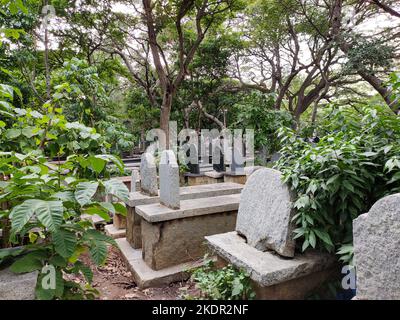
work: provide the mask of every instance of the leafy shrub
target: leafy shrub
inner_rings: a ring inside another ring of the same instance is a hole
[[[361,214],[367,212],[372,205],[383,196],[400,191],[400,125],[399,118],[389,111],[377,108],[364,108],[361,114],[356,114],[345,109],[340,110],[327,119],[319,130],[323,135],[318,143],[312,144],[297,136],[295,132],[289,129],[282,129],[280,133],[284,146],[281,151],[282,157],[275,167],[283,173],[284,179],[296,193],[297,199],[294,206],[297,210],[294,220],[298,228],[294,232],[296,237],[302,239],[302,251],[306,250],[310,246],[314,248],[319,247],[331,252],[338,248],[344,262],[349,262],[352,258],[352,220]]]
[[[275,100],[273,95],[268,95],[257,93],[252,93],[242,101],[234,105],[234,110],[236,110],[236,121],[232,124],[232,128],[249,128],[254,129],[255,145],[255,149],[265,148],[269,154],[270,154],[280,149],[280,142],[277,138],[277,132],[279,128],[286,127],[291,127],[293,120],[289,112],[285,111],[274,110],[273,105]]]
[[[11,270],[17,273],[30,272],[36,270],[40,271],[47,265],[55,266],[56,276],[56,289],[44,289],[41,284],[43,274],[39,273],[36,294],[38,299],[85,297],[92,291],[89,285],[92,281],[92,274],[90,268],[83,263],[79,258],[81,254],[88,251],[94,263],[98,265],[105,261],[107,254],[107,244],[115,244],[114,240],[95,230],[90,222],[84,219],[81,215],[99,215],[108,221],[110,212],[126,215],[126,207],[118,203],[103,202],[104,194],[110,194],[118,198],[122,201],[127,201],[129,192],[124,184],[118,180],[110,180],[106,181],[77,179],[72,175],[64,175],[65,168],[61,165],[56,167],[48,163],[45,158],[32,155],[25,155],[13,152],[0,152],[0,176],[8,178],[1,181],[0,188],[1,193],[0,202],[2,209],[1,216],[9,219],[11,225],[9,242],[16,245],[24,243],[24,239],[29,239],[29,244],[17,252],[6,250],[0,252],[0,264],[12,255],[15,261],[11,266]],[[82,273],[88,284],[86,288],[65,279],[64,274],[77,274]],[[69,169],[73,164],[70,160],[67,165]]]
[[[96,292],[90,285],[92,278],[92,270],[79,258],[87,251],[94,263],[101,264],[106,260],[108,244],[115,245],[114,240],[95,230],[90,222],[85,219],[83,215],[99,215],[109,222],[111,213],[127,214],[123,204],[103,201],[105,195],[110,194],[122,201],[127,201],[129,192],[125,185],[119,180],[102,180],[109,175],[107,164],[111,161],[122,172],[124,164],[115,156],[99,153],[101,136],[92,129],[77,123],[68,123],[63,117],[61,112],[47,103],[48,114],[44,115],[36,111],[16,108],[12,105],[15,89],[9,86],[0,85],[0,113],[8,118],[0,122],[0,140],[2,147],[0,154],[0,226],[3,230],[2,247],[26,245],[18,249],[4,249],[0,251],[0,265],[12,261],[11,270],[18,273],[30,272],[36,270],[41,271],[45,266],[54,266],[56,289],[47,289],[42,286],[43,273],[39,273],[35,297],[39,299],[53,299],[92,298]],[[67,278],[67,274],[83,274],[87,285],[81,286]],[[68,155],[65,162],[55,165],[49,162],[46,155]],[[71,142],[78,146],[69,147]],[[80,136],[73,139],[75,134]]]
[[[201,290],[202,294],[201,298],[205,299],[220,300],[235,300],[252,299],[256,296],[252,289],[249,276],[243,270],[238,270],[231,265],[226,266],[221,269],[215,269],[213,260],[206,259],[204,266],[193,271],[192,280],[196,282],[197,287]]]

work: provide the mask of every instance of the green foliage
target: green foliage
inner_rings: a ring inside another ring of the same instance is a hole
[[[265,147],[268,152],[272,153],[280,149],[280,142],[277,136],[278,129],[284,127],[290,127],[293,122],[291,115],[287,111],[273,110],[274,100],[275,102],[274,95],[264,94],[257,92],[253,92],[243,97],[241,101],[235,104],[233,108],[236,118],[232,125],[232,128],[247,128],[254,129],[255,144],[255,148],[258,149]]]
[[[119,180],[102,180],[109,176],[108,167],[111,162],[121,173],[124,168],[120,159],[112,155],[98,153],[100,146],[91,142],[100,140],[101,136],[92,129],[76,122],[72,123],[65,121],[60,108],[54,108],[51,104],[58,100],[56,96],[52,102],[48,102],[44,105],[48,112],[44,115],[35,110],[16,108],[12,105],[14,98],[14,91],[22,101],[20,91],[6,85],[0,85],[0,110],[5,119],[0,122],[0,140],[2,147],[0,154],[0,213],[1,221],[10,221],[10,237],[3,239],[4,243],[14,245],[24,245],[21,250],[0,250],[0,265],[12,261],[11,270],[18,273],[30,272],[36,270],[41,271],[47,266],[54,266],[56,274],[56,289],[45,289],[40,285],[45,275],[39,272],[36,294],[37,299],[60,299],[93,298],[97,291],[90,287],[92,276],[90,268],[82,262],[80,256],[87,251],[97,265],[104,263],[108,251],[107,246],[115,244],[114,240],[95,230],[90,222],[82,216],[98,214],[108,221],[110,212],[126,213],[126,209],[120,203],[106,203],[101,200],[107,193],[126,203],[129,192],[125,185]],[[87,282],[83,287],[68,279],[67,274],[82,274]],[[68,155],[65,162],[50,163],[47,155]],[[97,154],[89,154],[92,150]],[[72,142],[75,146],[68,146]]]
[[[202,294],[201,299],[221,300],[240,300],[255,299],[255,294],[251,286],[250,278],[244,271],[235,269],[232,265],[229,265],[220,269],[216,269],[212,260],[206,258],[205,265],[202,267],[194,270],[192,274],[192,279],[196,284],[197,287],[201,290]],[[187,297],[188,299],[194,297]]]
[[[362,71],[373,74],[378,71],[382,69],[387,69],[391,66],[394,48],[387,44],[383,44],[381,40],[368,40],[363,38],[359,39],[353,39],[353,45],[347,54],[348,60],[345,67],[345,71],[350,72],[354,70],[358,71]]]
[[[82,179],[77,180],[70,175],[63,175],[65,171],[63,165],[54,167],[47,162],[45,158],[33,155],[24,155],[13,152],[1,152],[0,157],[0,176],[9,178],[1,183],[0,189],[1,193],[0,204],[7,204],[2,211],[11,221],[11,236],[10,241],[15,244],[20,244],[28,239],[30,243],[17,256],[13,253],[13,260],[17,260],[11,266],[11,270],[18,273],[23,273],[36,270],[40,271],[47,265],[54,266],[58,275],[56,280],[58,289],[46,292],[41,286],[37,286],[36,295],[38,299],[69,298],[77,295],[84,297],[90,288],[90,269],[78,258],[85,252],[89,252],[93,262],[99,265],[105,262],[107,254],[107,244],[115,245],[114,240],[94,229],[89,221],[83,220],[82,215],[86,214],[90,215],[97,214],[103,216],[114,210],[114,206],[123,211],[117,203],[110,203],[106,205],[98,200],[106,194],[110,194],[126,202],[128,198],[128,191],[125,185],[119,180],[108,180],[86,181]],[[88,281],[87,288],[78,286],[63,277],[63,274],[77,274],[82,273]],[[12,252],[0,256],[0,264],[10,256]],[[112,210],[107,210],[111,204]],[[42,277],[40,272],[38,280]]]
[[[284,146],[281,151],[282,157],[276,167],[283,172],[284,181],[288,183],[298,196],[294,206],[298,212],[293,218],[298,228],[294,231],[296,237],[302,239],[302,250],[319,247],[331,252],[337,247],[343,261],[349,262],[352,258],[352,220],[360,214],[367,212],[372,205],[383,196],[400,191],[400,123],[398,117],[386,109],[364,108],[360,114],[345,109],[335,112],[325,120],[319,129],[322,135],[320,142],[312,144],[299,137],[292,130],[284,129],[280,132]]]

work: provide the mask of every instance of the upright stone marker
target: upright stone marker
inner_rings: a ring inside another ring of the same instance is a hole
[[[141,160],[140,170],[141,192],[142,192],[151,196],[158,196],[157,175],[157,170],[154,157],[152,154],[146,152],[142,155]]]
[[[131,192],[135,192],[140,190],[137,190],[136,185],[137,180],[139,180],[139,173],[137,169],[133,169],[131,175]]]
[[[398,193],[381,199],[372,207],[368,213],[361,215],[353,221],[353,233],[354,255],[356,269],[357,281],[356,295],[357,299],[367,299],[386,300],[391,299],[400,300],[400,193]]]
[[[191,174],[200,174],[200,168],[198,159],[199,155],[198,149],[196,145],[194,144],[190,144],[187,151],[186,150],[186,155],[188,160],[188,164],[187,165]]]
[[[233,148],[232,155],[231,172],[234,174],[244,174],[244,166],[245,158],[243,157],[242,150],[241,150],[238,148]]]
[[[255,171],[249,178],[241,194],[241,196],[236,227],[236,231],[247,239],[247,243],[252,246],[261,251],[272,250],[285,257],[294,257],[295,242],[293,239],[293,224],[291,220],[294,212],[292,208],[292,201],[288,186],[281,181],[281,173],[276,170],[265,168]]]
[[[180,209],[179,178],[179,167],[175,155],[172,150],[164,150],[161,155],[159,170],[160,182],[160,203],[170,208],[175,209]]]
[[[212,156],[213,170],[217,172],[224,172],[225,170],[224,156],[222,144],[222,139],[214,139],[212,145],[213,146],[212,151]]]

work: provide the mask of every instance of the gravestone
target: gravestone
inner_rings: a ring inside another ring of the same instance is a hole
[[[138,189],[137,191],[136,184],[137,180],[139,180],[139,173],[137,169],[133,169],[131,175],[131,190],[129,191],[134,192],[139,191]]]
[[[217,172],[223,172],[225,171],[225,167],[223,149],[221,143],[215,142],[215,139],[213,143],[214,146],[212,150],[212,156],[213,170]]]
[[[354,258],[356,269],[357,282],[356,295],[356,299],[375,299],[377,300],[400,299],[400,194],[394,194],[381,199],[372,207],[368,213],[361,215],[353,221],[353,232]]]
[[[293,225],[291,221],[294,212],[292,208],[292,198],[288,186],[281,181],[281,173],[276,170],[265,168],[256,171],[250,176],[242,192],[241,197],[236,227],[236,231],[247,239],[247,243],[251,246],[261,251],[273,250],[282,256],[289,257],[294,257],[295,242],[293,239]]]
[[[244,174],[244,164],[245,158],[243,157],[242,150],[241,150],[238,148],[233,148],[232,157],[231,169],[231,173],[236,174]]]
[[[175,155],[172,150],[164,150],[161,155],[159,170],[160,180],[160,203],[172,209],[179,209],[180,205],[179,182],[179,167]]]
[[[187,165],[191,174],[200,174],[200,169],[198,157],[199,157],[199,153],[197,148],[195,144],[190,144],[187,151],[186,150],[186,155],[189,161]]]
[[[140,170],[141,192],[148,195],[153,196],[158,196],[157,175],[157,170],[154,157],[152,154],[146,152],[142,155],[141,159]]]

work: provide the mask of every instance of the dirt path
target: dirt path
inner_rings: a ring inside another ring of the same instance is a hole
[[[99,300],[174,300],[183,299],[184,294],[196,295],[197,291],[194,286],[190,281],[186,282],[175,283],[165,287],[140,290],[133,281],[131,274],[126,267],[122,259],[118,250],[114,248],[110,248],[108,257],[105,265],[98,267],[91,263],[89,258],[85,256],[84,261],[90,265],[94,274],[92,286],[100,292]]]

